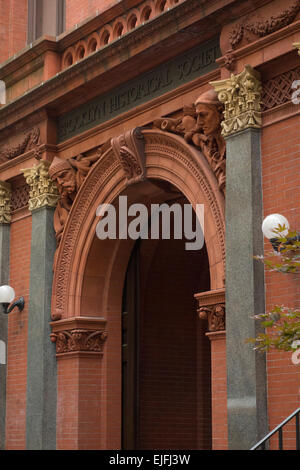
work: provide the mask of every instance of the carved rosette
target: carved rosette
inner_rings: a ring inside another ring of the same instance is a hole
[[[218,98],[224,105],[224,119],[221,124],[222,126],[222,136],[227,137],[248,128],[260,128],[262,123],[261,116],[261,95],[262,87],[259,73],[250,66],[248,64],[243,71],[237,75],[232,74],[230,78],[210,83],[218,94]]]
[[[197,312],[201,320],[208,320],[208,328],[209,332],[225,331],[225,322],[226,324],[225,316],[225,289],[220,289],[218,290],[212,291],[196,294],[195,297],[198,303],[198,307]]]
[[[60,331],[56,333],[52,333],[50,336],[51,341],[56,344],[56,355],[62,354],[78,352],[86,352],[103,353],[103,346],[105,341],[107,337],[107,332],[103,330],[75,329],[73,330],[66,330]]]
[[[112,148],[122,167],[127,179],[129,185],[140,181],[144,179],[146,170],[145,163],[145,145],[144,138],[141,131],[141,128],[137,127],[132,130],[125,133],[116,138],[111,139]]]
[[[50,162],[42,160],[40,163],[32,168],[22,170],[26,181],[30,188],[29,199],[29,210],[33,211],[40,208],[45,206],[52,207],[56,207],[58,201],[60,197],[58,190],[56,186],[51,179],[49,175],[49,170]]]
[[[0,181],[0,223],[3,224],[9,224],[11,221],[11,188],[10,184],[6,182]]]

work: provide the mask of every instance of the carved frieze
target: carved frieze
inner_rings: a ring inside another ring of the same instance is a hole
[[[9,224],[11,221],[11,188],[10,184],[6,182],[0,181],[0,223],[3,224]]]
[[[223,118],[223,106],[214,90],[209,90],[198,97],[195,103],[184,106],[181,117],[177,119],[163,118],[154,121],[153,125],[165,131],[175,133],[182,136],[188,142],[198,148],[202,152],[216,177],[220,191],[225,194],[226,174],[226,152],[225,141],[221,134],[221,126]]]
[[[105,341],[107,337],[107,331],[100,329],[95,330],[85,329],[73,329],[71,330],[64,330],[53,333],[50,336],[51,341],[56,344],[56,351],[57,355],[84,351],[85,352],[103,353],[103,346]]]
[[[38,209],[45,206],[51,207],[55,207],[59,198],[59,194],[57,188],[53,183],[49,175],[49,170],[50,162],[42,160],[39,164],[34,166],[33,168],[29,168],[22,170],[26,181],[30,188],[29,197],[29,210],[34,211],[32,210]]]
[[[229,43],[232,49],[239,47],[244,39],[247,43],[251,43],[259,38],[264,37],[292,23],[296,18],[300,10],[300,4],[299,0],[295,0],[287,6],[281,7],[281,9],[276,15],[268,15],[268,12],[262,13],[263,17],[259,17],[255,14],[234,26],[234,27],[229,34]]]
[[[236,75],[232,74],[230,78],[210,83],[218,94],[219,99],[224,105],[224,119],[221,124],[222,126],[222,135],[226,137],[248,128],[260,128],[262,123],[261,118],[261,95],[262,87],[260,79],[260,74],[250,66],[248,64],[241,73]]]
[[[195,295],[198,305],[197,312],[201,320],[208,320],[208,328],[209,332],[222,331],[226,329],[225,301],[225,290],[223,289],[201,293]]]
[[[116,138],[111,139],[112,148],[122,167],[126,176],[127,180],[130,184],[140,181],[144,179],[146,170],[145,165],[145,144],[141,129],[137,127]]]
[[[16,146],[8,148],[0,152],[0,163],[3,163],[12,159],[32,149],[37,148],[40,144],[40,128],[34,128],[33,130],[26,134],[22,141]]]

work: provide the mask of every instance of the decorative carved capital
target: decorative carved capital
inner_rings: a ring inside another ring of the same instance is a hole
[[[295,43],[292,45],[298,49],[298,53],[300,56],[300,42],[299,43]]]
[[[144,179],[146,170],[145,165],[145,145],[144,138],[141,131],[141,128],[137,127],[132,130],[125,133],[118,137],[111,140],[111,145],[116,156],[119,160],[122,166],[129,184],[135,183]]]
[[[42,160],[40,163],[32,168],[21,170],[23,173],[27,183],[30,187],[29,200],[29,210],[34,211],[32,210],[38,209],[45,206],[51,207],[55,207],[59,199],[59,193],[56,186],[51,179],[49,175],[49,168],[50,164],[48,161]]]
[[[103,350],[103,345],[107,337],[107,332],[102,330],[91,330],[78,329],[74,330],[68,331],[67,330],[56,333],[52,333],[50,336],[52,342],[56,344],[56,354],[62,354],[82,351],[91,352],[97,352],[102,354]]]
[[[218,290],[212,291],[196,294],[195,297],[197,299],[198,305],[197,313],[198,313],[200,319],[208,321],[208,330],[212,332],[225,330],[225,289],[220,289]]]
[[[222,121],[222,136],[227,137],[248,128],[260,128],[262,123],[261,118],[261,95],[262,87],[259,73],[250,66],[248,64],[241,73],[236,75],[232,74],[230,78],[210,83],[218,94],[219,99],[224,105],[224,121]]]
[[[101,355],[103,354],[103,347],[107,337],[107,332],[105,329],[105,321],[102,319],[79,317],[51,323],[53,332],[49,335],[51,340],[56,346],[56,352],[57,356],[78,353],[89,353],[93,354],[97,353]]]
[[[0,181],[0,223],[3,224],[9,224],[11,221],[11,188],[10,184],[6,182]]]

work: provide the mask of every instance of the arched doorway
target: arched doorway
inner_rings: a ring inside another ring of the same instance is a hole
[[[205,245],[207,253],[210,290],[216,290],[224,288],[224,198],[220,192],[215,177],[204,156],[195,148],[186,143],[181,137],[156,130],[142,130],[144,171],[143,177],[129,180],[124,167],[124,157],[111,146],[93,168],[79,190],[66,223],[58,252],[53,284],[52,311],[52,332],[58,333],[67,329],[73,331],[79,328],[90,331],[97,331],[105,325],[107,335],[103,351],[98,354],[76,353],[68,356],[68,365],[58,357],[58,373],[60,380],[58,387],[59,400],[58,411],[60,430],[59,440],[65,431],[63,416],[67,413],[72,414],[67,387],[64,382],[66,368],[74,367],[78,384],[77,407],[85,418],[82,425],[73,417],[77,443],[92,446],[87,448],[117,449],[122,447],[122,359],[121,354],[122,334],[122,298],[127,268],[134,245],[134,240],[98,240],[95,234],[98,221],[96,211],[99,204],[115,202],[122,193],[128,195],[128,204],[153,200],[152,187],[153,180],[159,180],[172,185],[194,208],[196,204],[205,204]],[[193,307],[193,323],[198,320]],[[199,283],[192,295],[197,293],[201,287]],[[136,151],[134,147],[130,156]],[[94,383],[91,374],[95,375]],[[90,374],[86,381],[86,373]]]
[[[210,343],[205,334],[207,325],[197,319],[194,292],[210,291],[209,263],[205,244],[201,250],[186,251],[186,238],[176,239],[173,233],[170,239],[139,239],[133,247],[127,269],[123,292],[122,313],[122,448],[127,450],[138,449],[211,449],[211,378]],[[188,201],[177,193],[177,198],[172,200],[170,205],[175,202],[183,207]],[[176,193],[174,186],[169,197]],[[162,199],[168,195],[166,191]]]

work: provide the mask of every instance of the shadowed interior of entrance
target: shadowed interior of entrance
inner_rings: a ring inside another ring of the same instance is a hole
[[[211,380],[210,343],[205,334],[207,325],[197,317],[194,293],[210,290],[209,265],[205,244],[200,251],[185,251],[185,239],[179,240],[170,238],[170,240],[138,240],[134,246],[128,266],[123,294],[122,325],[122,449],[211,449]],[[185,199],[181,198],[181,202],[188,203]]]

